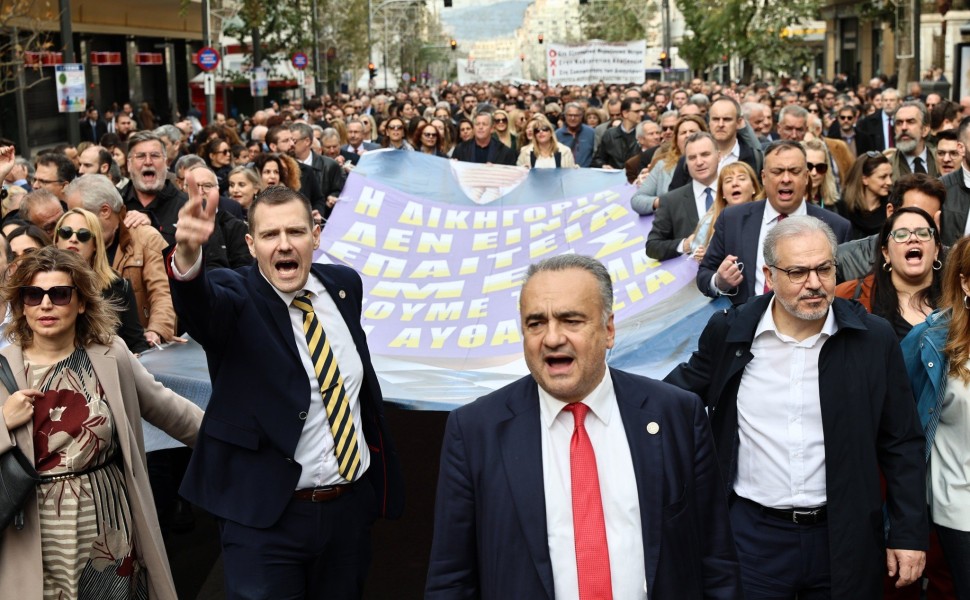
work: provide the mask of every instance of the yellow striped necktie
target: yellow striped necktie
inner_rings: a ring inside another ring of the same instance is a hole
[[[356,431],[342,376],[339,371],[335,357],[326,335],[314,312],[309,292],[304,291],[301,295],[294,299],[292,305],[304,313],[303,326],[310,354],[328,417],[334,441],[339,474],[348,481],[354,481],[360,469],[360,457]]]

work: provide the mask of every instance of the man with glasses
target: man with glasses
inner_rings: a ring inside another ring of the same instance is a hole
[[[937,136],[936,153],[936,163],[941,177],[945,176],[952,172],[959,170],[964,158],[964,147],[960,144],[957,131],[956,129],[941,130]]]
[[[622,121],[619,126],[607,130],[603,137],[591,163],[593,168],[623,169],[626,161],[638,152],[635,128],[642,119],[644,112],[640,98],[627,98],[622,101],[621,106]]]
[[[570,102],[565,105],[565,124],[555,132],[557,140],[562,144],[570,148],[576,163],[579,167],[588,168],[592,162],[593,150],[595,143],[595,134],[594,129],[584,123],[585,110],[581,104],[574,102]]]
[[[31,182],[33,190],[42,189],[51,193],[63,202],[64,198],[64,187],[78,175],[73,163],[64,155],[49,152],[36,157],[34,177]]]
[[[748,600],[787,598],[846,598],[875,600],[883,597],[883,578],[887,572],[899,588],[917,581],[923,570],[929,533],[926,510],[924,443],[922,430],[895,331],[884,319],[868,314],[860,304],[836,297],[836,234],[821,220],[805,215],[786,218],[770,230],[764,238],[762,274],[770,292],[715,315],[710,320],[691,359],[671,372],[664,380],[701,396],[709,408],[721,474],[729,495],[730,520],[741,565],[742,585]],[[779,168],[770,149],[766,171]],[[885,512],[878,474],[886,481]],[[781,153],[795,155],[794,147]]]
[[[877,150],[877,144],[867,132],[860,130],[855,126],[858,115],[858,110],[853,104],[847,104],[839,109],[836,122],[832,124],[827,137],[843,141],[848,147],[854,158],[869,151]]]
[[[762,176],[766,199],[726,208],[717,221],[712,238],[700,266],[696,279],[698,290],[711,297],[729,295],[734,304],[742,304],[751,297],[768,291],[762,261],[764,240],[767,233],[779,223],[792,216],[809,215],[822,219],[833,229],[840,243],[850,239],[851,227],[848,221],[834,212],[805,202],[810,180],[805,150],[798,142],[783,140],[771,144],[766,148]]]
[[[964,150],[962,167],[940,178],[946,189],[946,201],[943,207],[940,222],[941,243],[945,246],[952,246],[957,240],[965,235],[970,235],[970,178],[970,152],[966,152],[970,145],[970,119],[965,119],[961,122],[958,132],[958,139]]]
[[[175,244],[175,232],[179,209],[187,201],[187,196],[176,187],[168,178],[167,156],[161,139],[150,131],[139,131],[129,138],[127,162],[130,181],[121,191],[128,212],[140,212],[148,215],[152,226],[158,230],[169,245]]]

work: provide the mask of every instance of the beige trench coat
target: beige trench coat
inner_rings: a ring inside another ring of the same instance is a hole
[[[115,337],[111,346],[96,344],[86,350],[103,389],[115,423],[131,505],[136,549],[147,568],[150,598],[177,600],[176,593],[159,525],[147,472],[141,417],[187,445],[193,446],[202,418],[202,411],[194,404],[159,384],[127,349],[123,341]],[[41,536],[36,502],[27,502],[24,518],[25,526],[21,531],[9,526],[0,539],[0,599],[39,600],[43,597],[42,580]],[[8,451],[14,445],[18,445],[27,457],[33,457],[32,423],[28,423],[8,435],[6,425],[0,424],[0,453]],[[25,371],[22,350],[17,346],[10,346],[0,351],[7,359],[19,385],[26,388]],[[0,392],[0,397],[5,399],[10,392]]]

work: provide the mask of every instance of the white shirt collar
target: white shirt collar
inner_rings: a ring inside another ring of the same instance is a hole
[[[772,205],[769,201],[765,200],[765,208],[763,220],[763,224],[767,224],[775,221],[780,214]],[[806,204],[803,200],[798,207],[787,216],[803,216],[807,215],[807,209]]]
[[[710,188],[712,192],[712,197],[716,197],[717,191],[717,179],[710,184],[706,185],[696,180],[692,179],[692,187],[694,194],[694,198],[702,198],[705,196],[704,191],[705,189]]]
[[[789,342],[804,347],[813,347],[817,341],[823,337],[829,337],[838,331],[838,326],[834,317],[834,311],[830,305],[824,324],[819,333],[799,342],[793,338],[779,332],[773,318],[773,308],[777,297],[772,296],[767,309],[760,320],[755,332],[755,339],[765,332],[771,332],[784,342]],[[786,276],[784,273],[780,276]]]
[[[308,291],[317,296],[326,293],[326,289],[321,281],[320,281],[311,273],[308,274],[308,279],[304,284],[303,288],[294,292],[282,292],[272,284],[260,270],[260,274],[271,288],[280,298],[288,308],[292,304],[293,300],[304,291]]]
[[[608,425],[612,416],[614,403],[609,401],[610,397],[614,395],[612,379],[607,368],[601,381],[588,396],[581,401],[590,408],[590,412],[596,416],[599,420]],[[566,403],[553,397],[540,386],[538,386],[541,422],[546,429],[551,428],[555,420],[565,407]]]

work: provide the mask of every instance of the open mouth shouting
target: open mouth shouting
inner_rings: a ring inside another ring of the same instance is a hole
[[[904,256],[906,263],[909,264],[918,265],[922,263],[923,256],[924,254],[922,248],[918,247],[914,247],[907,250]]]
[[[574,357],[561,353],[556,353],[554,354],[547,354],[544,358],[545,365],[550,375],[554,376],[567,374],[575,361],[574,362]]]

